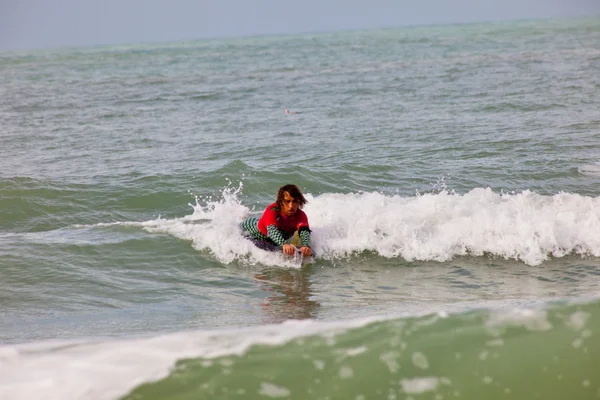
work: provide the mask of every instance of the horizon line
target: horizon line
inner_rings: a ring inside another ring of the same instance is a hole
[[[405,29],[436,27],[445,27],[463,25],[500,24],[534,21],[569,20],[586,19],[594,19],[600,17],[600,13],[592,15],[556,16],[550,17],[535,17],[489,20],[458,21],[452,22],[428,23],[420,23],[401,25],[384,25],[376,27],[367,27],[345,28],[334,30],[315,30],[309,31],[287,32],[256,33],[207,36],[192,38],[157,40],[105,43],[75,44],[54,45],[38,47],[24,47],[4,48],[0,47],[0,54],[5,53],[13,53],[75,49],[127,46],[164,45],[179,43],[208,41],[246,39],[267,37],[309,35],[325,35],[339,33],[377,31],[382,30]]]

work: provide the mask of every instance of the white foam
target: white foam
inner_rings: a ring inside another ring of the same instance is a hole
[[[190,358],[204,358],[203,367],[214,365],[209,359],[245,354],[252,345],[278,346],[306,336],[319,335],[326,338],[379,321],[403,318],[400,314],[383,316],[331,322],[308,320],[291,320],[280,324],[205,331],[191,331],[160,335],[156,337],[112,340],[88,340],[50,341],[13,345],[0,346],[0,399],[20,400],[27,399],[64,400],[68,399],[105,400],[119,398],[141,384],[162,379],[170,373],[178,360]],[[518,325],[537,330],[549,329],[545,310],[517,309],[507,312],[504,305],[503,310],[491,311],[484,327],[494,336],[499,335],[506,326]],[[450,384],[446,378],[424,377],[400,381],[406,393],[420,393],[434,389],[440,384]],[[398,361],[401,352],[389,351],[378,357],[395,374],[400,368]],[[413,353],[412,362],[421,368],[427,368],[428,362],[423,353]],[[357,355],[367,351],[366,347],[340,349],[345,357]],[[340,377],[351,378],[351,370],[341,368]],[[314,360],[314,367],[321,370],[325,367],[324,361]],[[227,359],[219,361],[221,366],[232,367],[231,360]],[[410,315],[422,317],[431,310],[425,310]],[[265,389],[272,394],[281,393],[271,387]],[[336,340],[324,341],[335,347]],[[447,313],[441,313],[434,318],[447,317]]]
[[[488,333],[494,336],[500,335],[504,330],[510,326],[519,326],[531,331],[547,331],[553,328],[548,318],[548,313],[546,309],[526,308],[524,309],[514,309],[491,313],[485,323],[485,327]]]
[[[584,165],[578,168],[579,173],[584,174],[582,175],[596,176],[600,176],[600,162],[599,162],[592,164]]]
[[[600,198],[564,193],[547,196],[527,191],[512,194],[496,193],[488,188],[476,188],[463,195],[443,192],[407,197],[385,195],[377,192],[344,194],[326,193],[318,196],[306,195],[309,201],[305,208],[313,231],[312,244],[319,257],[329,259],[350,256],[367,250],[388,258],[402,258],[409,261],[448,261],[457,256],[492,254],[503,258],[520,260],[530,265],[538,265],[550,257],[561,257],[571,253],[600,257]],[[125,222],[119,224],[140,226],[149,231],[166,233],[191,242],[193,247],[199,250],[212,252],[217,259],[224,263],[240,260],[268,265],[298,267],[298,263],[279,254],[259,250],[241,234],[238,224],[252,212],[238,200],[241,185],[235,189],[225,189],[220,200],[199,201],[193,206],[193,214],[177,219],[159,219],[138,223]]]
[[[287,388],[278,386],[267,382],[261,382],[261,388],[259,392],[261,395],[272,398],[289,397],[291,393]]]
[[[440,384],[447,384],[447,385],[451,383],[449,379],[444,377],[440,378],[436,377],[421,377],[417,378],[407,379],[402,379],[400,382],[403,391],[408,394],[421,394],[430,391],[435,391]]]
[[[13,400],[42,398],[46,400],[85,399],[90,400],[106,400],[120,397],[141,384],[166,377],[179,359],[201,357],[208,358],[244,354],[251,345],[281,345],[301,336],[341,333],[351,328],[361,327],[378,319],[371,318],[342,322],[290,321],[277,325],[243,328],[243,332],[233,329],[225,330],[186,332],[159,336],[154,338],[102,341],[51,341],[0,347],[0,398]],[[270,386],[262,387],[273,396],[283,393]]]
[[[446,191],[414,197],[386,196],[377,192],[357,194],[325,194],[311,199],[306,208],[314,232],[317,253],[341,256],[366,250],[373,251],[385,257],[401,257],[407,260],[426,260],[447,261],[456,256],[469,254],[478,255],[489,253],[506,258],[518,259],[534,266],[548,259],[549,255],[559,257],[572,252],[600,256],[600,197],[595,198],[566,193],[544,196],[528,191],[516,194],[498,194],[489,189],[476,188],[463,195],[451,194]]]
[[[196,198],[196,204],[189,204],[194,209],[192,214],[181,218],[171,219],[158,218],[153,220],[142,222],[121,222],[116,224],[132,226],[140,226],[149,232],[158,233],[166,233],[183,240],[189,240],[194,248],[201,251],[209,251],[221,262],[227,264],[236,260],[240,260],[253,264],[259,263],[264,265],[294,268],[299,268],[303,259],[299,256],[287,257],[282,254],[264,251],[256,247],[252,242],[242,235],[238,224],[250,215],[250,209],[240,203],[238,196],[242,189],[242,183],[236,188],[228,187],[223,190],[220,198],[204,200]]]
[[[576,311],[568,317],[566,324],[568,326],[572,329],[578,331],[579,331],[583,330],[586,324],[586,322],[590,316],[589,313],[586,313],[582,311]]]
[[[419,352],[416,352],[412,354],[412,361],[414,365],[422,369],[428,369],[429,365],[428,359],[426,357],[423,353]]]

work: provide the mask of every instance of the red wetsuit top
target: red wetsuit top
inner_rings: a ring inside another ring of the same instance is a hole
[[[277,203],[273,203],[266,208],[262,216],[258,222],[258,229],[266,236],[268,235],[267,228],[269,225],[273,225],[284,235],[287,240],[296,231],[303,227],[309,229],[308,219],[305,213],[300,208],[291,216],[287,216],[278,209]]]

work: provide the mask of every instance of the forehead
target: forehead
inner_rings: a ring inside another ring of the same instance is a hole
[[[284,192],[283,200],[284,199],[286,201],[290,201],[295,200],[294,197],[292,197],[289,193],[289,192],[285,191],[287,192]]]

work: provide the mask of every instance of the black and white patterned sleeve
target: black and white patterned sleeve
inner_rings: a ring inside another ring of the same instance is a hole
[[[299,236],[303,246],[310,247],[311,239],[310,230],[308,229],[301,229],[299,232]]]
[[[267,235],[273,242],[279,246],[283,246],[284,245],[286,241],[284,237],[278,228],[274,225],[268,225],[267,228]]]

